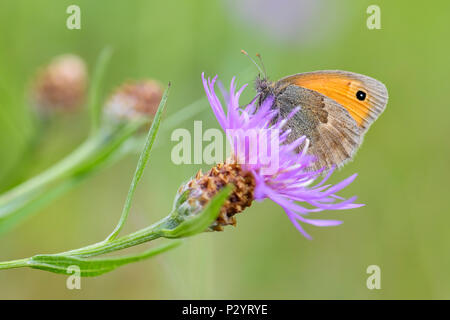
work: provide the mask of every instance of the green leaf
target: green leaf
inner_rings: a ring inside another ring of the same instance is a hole
[[[101,81],[105,73],[106,68],[110,59],[112,55],[112,48],[106,46],[101,52],[98,58],[92,77],[91,84],[89,89],[88,104],[88,108],[90,112],[92,132],[94,132],[98,129],[100,125],[101,105],[99,98],[99,94]]]
[[[80,276],[87,277],[97,276],[111,271],[123,265],[143,260],[154,256],[176,247],[181,244],[182,241],[172,241],[139,254],[125,256],[123,257],[99,259],[87,259],[70,256],[58,255],[36,255],[29,259],[27,265],[32,268],[56,273],[69,275],[73,273],[73,269],[69,269],[69,267],[74,266],[78,267],[80,271]]]
[[[160,231],[162,236],[168,238],[178,238],[191,236],[205,231],[217,218],[224,203],[232,191],[232,187],[229,185],[224,188],[216,195],[209,201],[204,210],[195,216],[184,221],[174,228],[162,228]],[[170,224],[170,219],[168,221]]]
[[[136,189],[139,182],[142,177],[144,170],[149,159],[151,150],[157,134],[160,125],[162,113],[163,113],[167,100],[168,94],[170,87],[170,82],[165,91],[161,100],[157,111],[154,118],[150,129],[149,130],[145,144],[140,156],[129,190],[122,212],[120,219],[116,227],[111,234],[107,237],[106,241],[110,241],[117,237],[124,225],[130,212],[133,197]]]

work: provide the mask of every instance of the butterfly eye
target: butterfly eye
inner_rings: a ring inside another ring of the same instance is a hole
[[[358,92],[357,90],[356,96],[358,100],[363,101],[364,101],[366,97],[366,93],[363,91],[359,90]]]

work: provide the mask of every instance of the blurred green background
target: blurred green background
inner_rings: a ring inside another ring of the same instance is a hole
[[[206,233],[190,239],[181,247],[153,259],[123,267],[101,277],[82,279],[82,290],[66,290],[66,277],[29,269],[0,271],[0,298],[176,299],[189,298],[353,299],[450,298],[450,212],[448,203],[450,108],[446,95],[450,84],[449,1],[426,3],[403,1],[355,1],[247,0],[157,1],[3,0],[0,5],[0,185],[2,191],[48,167],[76,147],[88,133],[88,113],[60,117],[49,122],[33,153],[26,150],[37,133],[29,106],[25,102],[25,90],[37,68],[58,54],[75,53],[86,59],[91,72],[101,48],[112,45],[114,53],[103,87],[104,96],[126,79],[150,77],[174,83],[167,107],[167,116],[204,96],[200,76],[203,70],[209,75],[219,74],[226,84],[232,75],[241,74],[240,84],[251,81],[257,72],[239,50],[262,54],[270,77],[274,80],[289,74],[322,69],[342,69],[369,75],[386,83],[390,97],[386,111],[369,131],[354,161],[333,176],[336,182],[357,171],[360,177],[344,191],[343,196],[357,195],[366,206],[360,209],[327,213],[322,215],[345,220],[342,226],[330,228],[306,227],[314,239],[309,242],[292,226],[282,209],[270,202],[256,203],[238,217],[238,226],[219,233]],[[0,238],[0,260],[16,259],[40,253],[54,253],[82,246],[104,239],[117,221],[138,159],[131,156],[98,174]],[[168,214],[177,187],[199,169],[196,165],[175,166],[169,158],[173,143],[167,135],[159,135],[160,148],[153,155],[137,194],[126,231],[136,230]],[[381,7],[381,31],[366,28],[367,7],[375,3]],[[66,8],[73,3],[81,7],[81,30],[68,30]],[[381,267],[381,290],[368,290],[366,269],[370,264]],[[218,127],[205,102],[205,112],[182,125],[192,131],[194,120],[204,120],[204,127]],[[246,97],[255,94],[249,88]]]

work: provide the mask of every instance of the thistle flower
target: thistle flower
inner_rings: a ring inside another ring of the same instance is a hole
[[[143,117],[152,118],[155,114],[162,97],[163,92],[161,84],[154,80],[142,80],[138,81],[129,81],[118,87],[105,104],[105,114],[110,118],[121,121],[126,120],[135,120]]]
[[[356,197],[345,199],[335,194],[346,187],[356,178],[355,174],[335,185],[325,184],[335,169],[331,169],[324,177],[324,169],[311,171],[311,163],[315,161],[314,157],[306,154],[309,142],[305,136],[288,143],[289,129],[283,130],[287,120],[295,114],[295,109],[287,119],[277,119],[277,110],[271,108],[275,98],[269,96],[258,107],[256,98],[245,107],[239,107],[239,98],[246,85],[236,91],[235,77],[232,81],[229,92],[222,90],[226,106],[226,114],[215,91],[216,77],[206,80],[202,73],[203,84],[211,107],[220,125],[224,130],[232,147],[232,156],[225,162],[217,165],[205,174],[199,173],[179,189],[175,204],[182,214],[194,214],[202,209],[208,201],[212,197],[227,184],[232,184],[235,189],[221,209],[219,217],[209,229],[220,230],[227,225],[235,225],[236,221],[234,215],[241,212],[255,201],[270,199],[282,207],[293,224],[305,237],[311,238],[302,227],[301,223],[317,226],[333,226],[341,224],[341,221],[312,219],[308,217],[311,213],[327,210],[338,210],[355,208],[363,205],[354,203]],[[268,149],[272,156],[267,157]],[[249,131],[254,133],[249,136]]]
[[[67,54],[56,57],[46,66],[39,71],[32,84],[31,93],[32,103],[41,110],[46,111],[58,110],[65,111],[72,111],[81,106],[85,98],[87,77],[86,65],[80,57],[71,54]]]

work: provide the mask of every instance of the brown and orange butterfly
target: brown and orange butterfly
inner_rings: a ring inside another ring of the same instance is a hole
[[[388,93],[384,84],[370,77],[352,72],[336,70],[324,70],[297,74],[285,77],[276,82],[271,82],[265,77],[256,79],[256,89],[260,96],[260,104],[269,94],[275,97],[274,108],[278,108],[280,117],[287,117],[295,107],[300,107],[298,112],[286,123],[291,130],[289,140],[292,141],[304,135],[308,138],[309,147],[308,153],[314,155],[317,159],[312,169],[316,170],[324,167],[328,169],[334,166],[340,167],[353,157],[362,142],[364,135],[370,126],[386,108]]]

